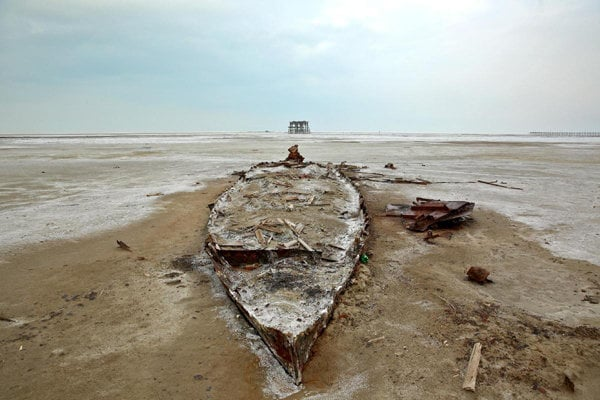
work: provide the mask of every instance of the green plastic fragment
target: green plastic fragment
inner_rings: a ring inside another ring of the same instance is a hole
[[[368,255],[366,254],[362,254],[360,257],[360,262],[364,264],[368,263],[369,259]]]

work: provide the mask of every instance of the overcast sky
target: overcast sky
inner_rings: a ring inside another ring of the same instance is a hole
[[[285,130],[290,119],[310,119],[312,130],[347,130],[429,132],[528,132],[532,130],[600,130],[600,1],[530,0],[511,1],[439,0],[220,1],[214,0],[0,0],[0,133],[135,132],[186,132],[216,130]]]

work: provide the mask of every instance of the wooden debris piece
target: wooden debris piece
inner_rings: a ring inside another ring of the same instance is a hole
[[[381,337],[374,338],[367,341],[367,343],[368,345],[374,343],[381,341],[385,339],[385,336],[379,336]]]
[[[447,232],[437,233],[434,234],[432,230],[428,230],[423,240],[427,242],[428,243],[433,244],[432,240],[440,237],[444,237],[448,239],[449,241],[452,237],[452,233],[451,232]]]
[[[290,221],[286,219],[283,220],[286,226],[288,226],[289,229],[292,230],[293,233],[296,233],[296,225]]]
[[[284,232],[280,229],[276,228],[275,227],[271,225],[267,225],[263,223],[259,225],[255,228],[279,234],[283,233]]]
[[[340,254],[332,251],[323,251],[321,255],[321,259],[327,261],[334,262],[338,262],[342,260],[344,258]]]
[[[423,240],[427,242],[428,243],[430,243],[430,240],[432,240],[441,236],[440,234],[435,234],[430,230],[428,230]]]
[[[124,242],[120,240],[116,240],[117,243],[120,248],[127,251],[132,251],[130,247]]]
[[[152,193],[146,194],[146,197],[151,197],[162,196],[165,194],[161,192],[155,192],[157,193]]]
[[[432,183],[432,182],[426,180],[421,178],[410,179],[402,178],[395,178],[393,179],[389,179],[388,181],[389,183],[402,184],[409,184],[428,185]]]
[[[478,371],[478,368],[481,356],[481,350],[482,346],[479,342],[474,344],[469,361],[465,375],[465,377],[462,388],[469,391],[475,391],[476,379]]]
[[[297,240],[306,250],[310,252],[314,252],[314,249],[313,249],[303,240],[299,237],[298,236]]]
[[[481,183],[494,186],[510,189],[517,190],[523,190],[523,188],[509,186],[497,183],[497,181],[491,181],[477,180],[478,183]]]
[[[231,241],[233,242],[217,243],[217,245],[218,245],[222,248],[243,248],[245,243],[237,241]]]
[[[266,241],[260,229],[256,229],[255,231],[255,235],[259,244],[264,246],[266,243]]]
[[[287,249],[288,249],[298,244],[298,240],[295,239],[285,243],[282,243],[282,246]]]
[[[384,168],[389,169],[395,170],[396,168],[393,163],[388,163],[386,164],[385,164]]]
[[[348,250],[342,246],[337,245],[332,243],[328,243],[327,245],[336,249],[343,250]]]

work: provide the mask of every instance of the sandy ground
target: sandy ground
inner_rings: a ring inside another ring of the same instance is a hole
[[[287,397],[291,399],[443,399],[600,398],[600,305],[582,300],[587,296],[600,296],[600,268],[588,262],[559,258],[538,244],[533,230],[489,210],[476,207],[473,220],[452,231],[452,239],[438,238],[431,245],[422,240],[423,235],[407,232],[396,219],[381,215],[386,202],[409,202],[402,194],[403,185],[363,183],[361,187],[373,220],[369,242],[370,262],[362,266],[349,289],[345,292],[331,322],[314,347],[312,357],[304,371],[305,383],[299,389],[289,382],[257,342],[254,334],[223,294],[205,257],[201,253],[209,205],[233,180],[212,181],[205,190],[162,197],[161,209],[142,221],[122,228],[80,239],[39,244],[7,258],[0,266],[0,399],[149,399],[250,399]],[[476,341],[484,344],[476,394],[460,389],[471,347]],[[483,286],[464,280],[464,270],[473,264],[491,269],[494,283]],[[116,246],[115,239],[124,240],[134,251],[123,251]]]

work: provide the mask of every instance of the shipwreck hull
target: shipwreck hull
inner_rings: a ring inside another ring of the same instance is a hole
[[[207,250],[213,261],[216,272],[230,296],[245,317],[255,328],[274,355],[298,385],[302,380],[302,370],[308,360],[312,346],[329,321],[340,294],[346,287],[357,265],[367,237],[368,219],[362,198],[354,185],[335,168],[312,163],[281,163],[259,164],[243,175],[234,186],[222,194],[213,207],[208,224]]]

